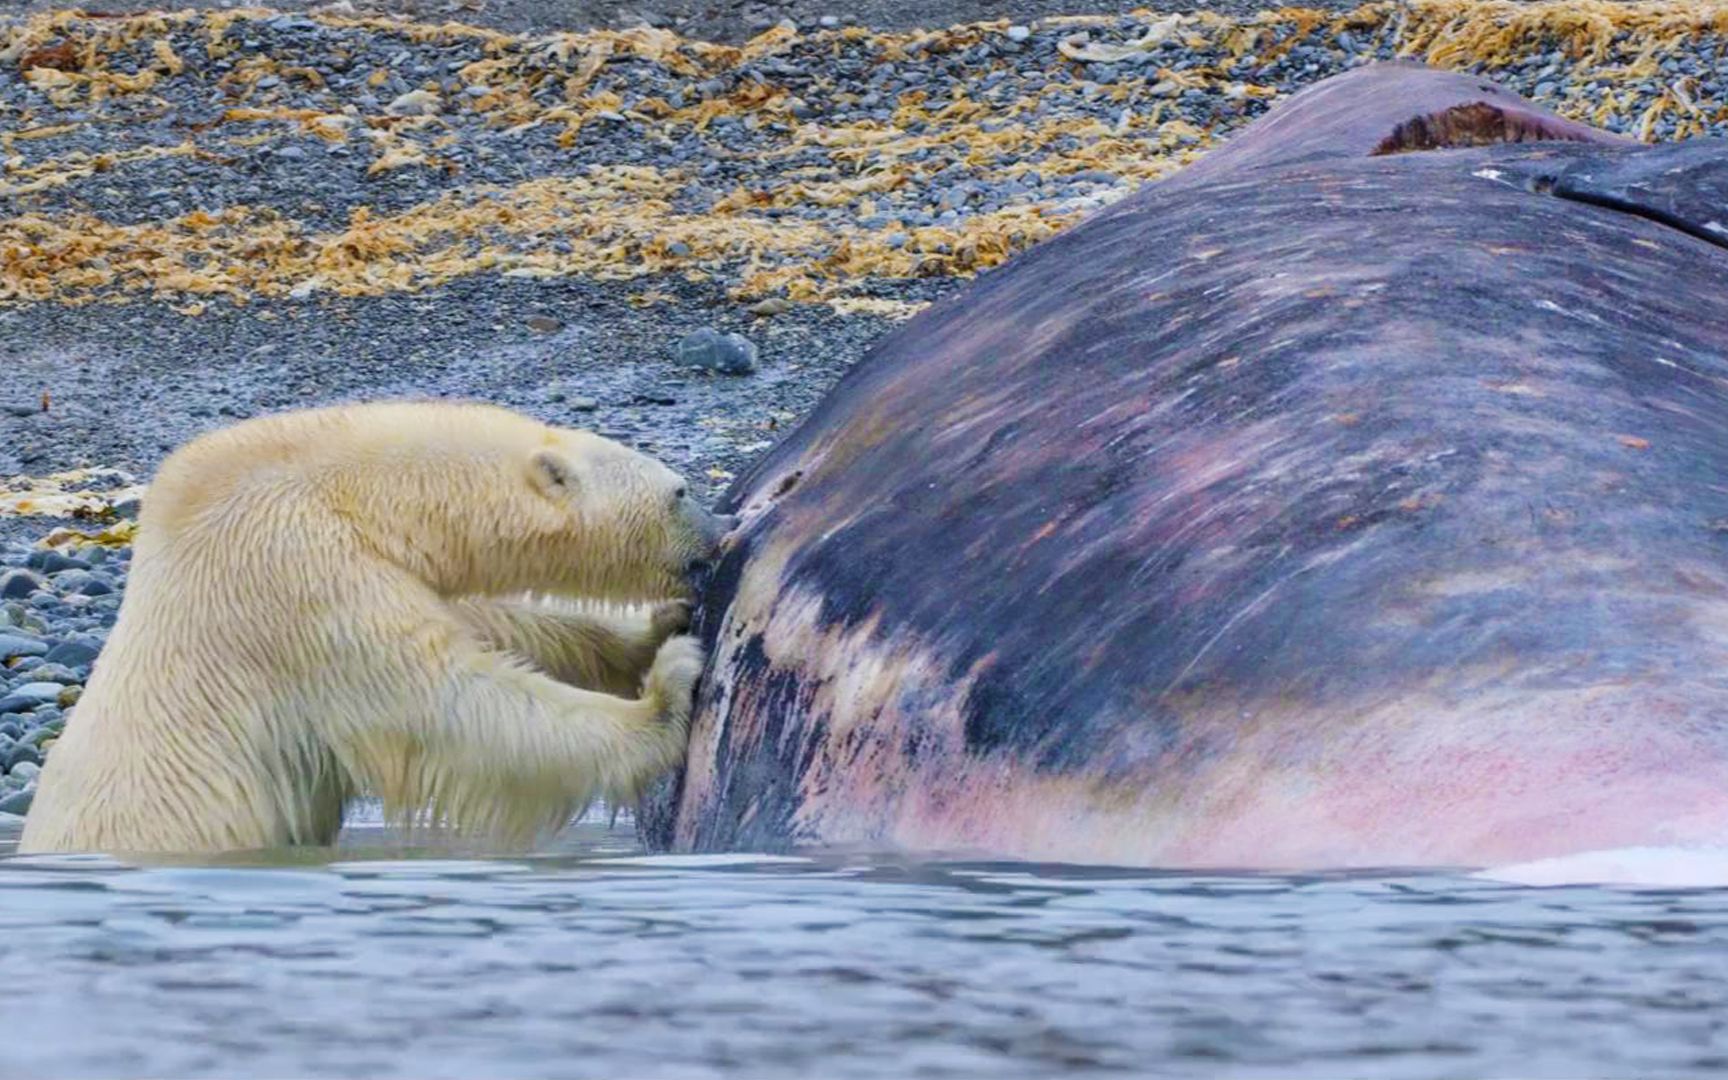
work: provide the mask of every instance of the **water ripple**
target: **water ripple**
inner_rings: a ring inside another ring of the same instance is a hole
[[[1147,1074],[1185,1077],[1716,1076],[1728,1063],[1728,986],[1718,977],[1728,948],[1728,890],[1540,888],[1458,875],[1227,877],[960,862],[924,864],[888,859],[631,856],[619,833],[588,827],[554,851],[511,860],[389,846],[373,836],[337,851],[249,855],[212,865],[131,866],[111,859],[0,859],[0,974],[12,987],[0,1074],[42,1076],[712,1077],[996,1077]]]

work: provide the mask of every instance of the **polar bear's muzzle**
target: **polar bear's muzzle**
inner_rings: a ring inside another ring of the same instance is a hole
[[[691,559],[688,569],[694,572],[706,567],[719,554],[722,541],[738,524],[737,517],[730,515],[717,515],[693,504],[689,508],[690,518],[699,542],[699,553]]]

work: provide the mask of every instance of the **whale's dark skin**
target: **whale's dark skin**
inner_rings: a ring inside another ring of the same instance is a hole
[[[1013,261],[889,335],[725,499],[743,523],[698,612],[711,651],[684,776],[643,818],[650,840],[679,851],[854,846],[1158,866],[1290,868],[1493,864],[1625,845],[1728,842],[1728,248],[1728,145],[1639,146],[1560,119],[1478,79],[1396,64],[1359,70],[1313,87],[1174,179],[1152,186]]]

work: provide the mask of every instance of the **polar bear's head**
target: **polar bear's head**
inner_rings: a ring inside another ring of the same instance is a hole
[[[338,406],[253,419],[195,440],[165,461],[145,500],[139,545],[154,551],[185,546],[189,554],[218,544],[233,565],[248,567],[232,577],[238,588],[278,587],[282,565],[320,566],[346,552],[391,563],[445,596],[537,591],[630,603],[687,596],[689,569],[711,557],[731,522],[706,513],[677,474],[652,458],[595,434],[546,425],[524,415],[492,406],[420,401]]]
[[[570,429],[547,428],[542,445],[535,448],[524,461],[526,480],[542,502],[538,572],[560,580],[539,587],[621,602],[687,595],[691,573],[713,558],[732,521],[707,512],[693,497],[684,478],[660,462],[601,436]]]

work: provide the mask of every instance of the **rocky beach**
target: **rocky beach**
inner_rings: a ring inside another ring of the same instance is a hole
[[[805,5],[484,5],[402,3],[73,13],[38,4],[0,22],[0,764],[0,814],[24,812],[43,757],[69,716],[122,598],[137,498],[159,460],[188,437],[250,415],[326,402],[400,396],[479,398],[612,436],[664,459],[712,495],[802,416],[883,331],[1096,208],[1184,166],[1291,92],[1354,65],[1401,57],[1484,75],[1565,115],[1648,141],[1728,136],[1728,3],[1417,3],[1254,11],[1252,4],[1097,14],[1098,5],[924,4],[828,13]]]

